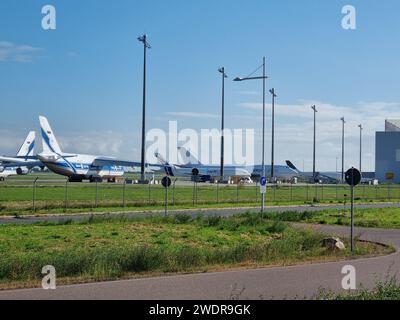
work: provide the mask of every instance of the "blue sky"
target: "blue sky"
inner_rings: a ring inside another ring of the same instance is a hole
[[[358,123],[363,122],[365,129],[365,169],[374,170],[374,132],[383,129],[385,118],[400,118],[400,93],[398,89],[399,59],[400,2],[394,0],[374,1],[266,0],[240,1],[236,0],[148,1],[3,0],[0,5],[0,101],[3,111],[0,121],[0,153],[13,153],[28,130],[38,128],[38,114],[47,115],[65,151],[100,153],[138,160],[141,118],[142,48],[136,37],[147,32],[152,47],[148,56],[148,111],[147,128],[166,128],[169,120],[178,120],[179,128],[218,128],[220,124],[220,79],[217,69],[224,65],[229,76],[226,87],[226,125],[230,128],[254,128],[256,132],[256,146],[260,144],[261,110],[261,82],[235,83],[231,81],[235,76],[248,74],[261,64],[262,55],[267,56],[268,88],[275,87],[279,97],[277,101],[277,163],[289,158],[301,168],[304,160],[306,170],[311,170],[312,148],[312,113],[309,105],[316,103],[319,108],[318,147],[318,166],[320,170],[335,170],[336,157],[340,157],[340,118],[343,114],[347,119],[346,166],[358,165]],[[55,5],[57,12],[57,30],[45,31],[41,28],[41,7],[47,4]],[[357,30],[351,31],[341,29],[341,9],[347,3],[357,8]],[[5,44],[13,48],[5,53]],[[270,120],[268,105],[267,131]],[[267,151],[270,144],[268,130]]]

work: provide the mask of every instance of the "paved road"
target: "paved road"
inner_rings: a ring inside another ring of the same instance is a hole
[[[89,213],[85,213],[83,214],[49,215],[34,216],[18,217],[20,218],[10,217],[0,217],[0,225],[9,224],[25,224],[41,222],[57,222],[69,220],[80,221],[86,219],[92,215]],[[169,211],[169,215],[180,214],[187,214],[192,216],[196,216],[200,214],[207,215],[212,215],[229,216],[240,213],[246,212],[258,212],[261,210],[256,207],[234,207],[232,208],[217,208],[191,209],[173,210]],[[342,205],[333,204],[331,205],[322,205],[282,206],[265,207],[265,212],[275,212],[296,211],[300,212],[309,211],[320,211],[328,209],[349,209],[349,205],[346,206]],[[95,216],[112,217],[137,218],[137,217],[161,215],[165,214],[163,210],[155,210],[157,211],[133,212],[99,213],[96,213]],[[374,204],[358,204],[354,207],[361,209],[372,208],[378,209],[387,208],[400,208],[400,203],[376,203]]]
[[[299,298],[310,297],[316,293],[320,287],[340,292],[342,277],[341,270],[344,265],[353,265],[357,271],[357,282],[368,288],[372,287],[376,279],[383,279],[388,275],[400,271],[400,254],[397,252],[388,256],[340,262],[257,269],[188,275],[128,280],[58,287],[56,290],[48,291],[41,289],[32,289],[8,291],[0,291],[0,299],[101,299],[169,299],[176,300],[195,299],[230,299],[234,298],[247,299],[266,299]],[[356,228],[356,234],[361,235],[361,239],[392,244],[398,248],[400,244],[400,230],[391,230]],[[349,231],[347,227],[323,226],[312,226],[312,228],[332,234],[347,235]]]

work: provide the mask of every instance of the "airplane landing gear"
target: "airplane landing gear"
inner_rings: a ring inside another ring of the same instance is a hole
[[[83,180],[84,179],[77,177],[72,177],[74,176],[70,177],[69,178],[69,182],[80,182],[80,184]]]

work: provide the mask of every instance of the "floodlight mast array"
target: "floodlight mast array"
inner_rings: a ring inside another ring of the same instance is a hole
[[[145,34],[137,38],[138,41],[143,43],[144,50],[143,71],[143,93],[142,116],[142,129],[141,152],[141,182],[145,182],[145,130],[146,120],[145,122],[146,116],[146,74],[147,60],[146,62],[147,54],[147,49],[150,49],[151,47],[147,41],[147,35]]]
[[[236,77],[233,81],[239,82],[243,81],[252,80],[262,80],[263,82],[263,120],[262,147],[262,174],[264,178],[266,174],[265,165],[265,109],[266,87],[266,79],[268,78],[266,75],[266,59],[267,58],[263,57],[263,62],[261,67],[258,68],[255,72],[259,70],[262,67],[263,71],[263,75],[261,76],[252,76],[252,73],[250,76],[246,77]],[[266,194],[262,193],[261,198],[261,213],[265,212],[264,211],[265,205],[265,195]]]
[[[360,140],[359,144],[360,142],[359,153],[359,169],[362,174],[362,132],[364,128],[363,128],[362,124],[359,124],[358,126],[360,130]]]
[[[221,149],[220,170],[220,178],[221,182],[223,181],[224,177],[224,130],[225,102],[225,79],[229,77],[225,74],[225,68],[223,67],[217,70],[219,71],[217,72],[221,73],[222,79],[222,104],[221,109],[222,107],[221,126]]]
[[[344,183],[344,157],[345,148],[344,144],[345,136],[345,124],[346,122],[344,117],[343,116],[340,120],[342,121],[342,161],[341,178],[341,182]]]
[[[274,88],[268,91],[271,93],[272,97],[272,132],[271,155],[271,180],[273,183],[274,179],[274,174],[275,176],[274,168],[275,148],[275,99],[277,96]]]
[[[318,111],[315,105],[314,104],[311,108],[314,112],[314,121],[313,138],[313,181],[315,184],[316,180],[316,114]]]

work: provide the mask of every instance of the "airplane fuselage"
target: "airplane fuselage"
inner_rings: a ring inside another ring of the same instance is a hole
[[[207,166],[203,165],[199,166],[175,166],[167,165],[165,168],[166,173],[171,176],[187,176],[185,177],[193,176],[193,170],[197,170],[198,176],[220,177],[220,167],[212,166]],[[224,177],[250,177],[250,173],[244,168],[234,167],[224,167]]]
[[[57,174],[72,178],[89,179],[98,178],[111,179],[123,176],[124,174],[124,168],[120,166],[116,166],[112,165],[108,166],[98,166],[94,165],[94,162],[97,157],[92,155],[85,155],[81,154],[73,155],[57,155],[53,154],[49,155],[41,154],[38,157],[48,169]]]
[[[298,174],[298,173],[287,166],[277,165],[275,166],[274,167],[274,178],[280,180],[291,180],[299,175]],[[257,177],[261,177],[263,174],[262,165],[258,165],[253,168],[252,172],[252,176]],[[265,165],[265,174],[266,178],[271,178],[271,165]]]
[[[7,177],[15,175],[25,175],[29,173],[29,171],[27,168],[21,167],[8,167],[4,168],[1,168],[0,171],[0,179],[2,180]]]

